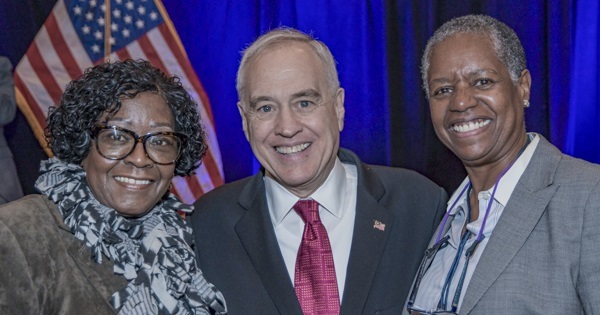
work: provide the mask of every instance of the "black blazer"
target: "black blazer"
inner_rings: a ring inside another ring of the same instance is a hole
[[[398,168],[368,165],[362,163],[354,153],[341,148],[338,155],[342,162],[356,165],[358,173],[358,188],[355,224],[341,308],[341,314],[399,314],[410,288],[416,270],[429,240],[446,208],[447,195],[444,190],[416,172]],[[199,265],[208,279],[224,294],[230,314],[302,314],[291,280],[281,254],[269,215],[262,171],[255,175],[217,188],[203,196],[195,203],[196,211],[190,218],[194,232]],[[376,220],[386,225],[383,231],[374,227]]]

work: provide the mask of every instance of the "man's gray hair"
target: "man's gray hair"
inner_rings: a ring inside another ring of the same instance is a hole
[[[338,89],[340,85],[336,68],[336,62],[328,47],[322,42],[309,35],[295,29],[286,27],[281,27],[265,33],[261,36],[242,52],[242,58],[237,73],[236,82],[236,86],[239,102],[245,103],[244,97],[246,90],[247,69],[250,62],[272,47],[280,45],[287,42],[296,42],[308,44],[318,56],[323,63],[325,73],[328,84],[332,94]]]
[[[437,29],[427,43],[421,62],[421,72],[423,85],[427,98],[429,98],[428,75],[432,51],[435,46],[449,37],[459,33],[472,33],[481,34],[488,37],[492,43],[494,51],[499,60],[507,67],[512,80],[516,86],[523,70],[527,68],[524,50],[519,39],[513,29],[496,19],[486,15],[468,15],[455,18],[447,22]]]

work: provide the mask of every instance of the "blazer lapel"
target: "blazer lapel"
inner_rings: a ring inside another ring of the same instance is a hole
[[[369,285],[365,285],[373,282],[387,239],[394,223],[395,217],[390,211],[378,205],[378,201],[383,195],[385,191],[384,187],[377,177],[362,164],[355,155],[341,148],[339,156],[342,162],[355,164],[358,172],[358,189],[355,222],[350,256],[348,266],[344,293],[341,308],[341,314],[354,313],[363,309],[371,289]]]
[[[539,135],[540,141],[530,162],[514,190],[498,222],[474,272],[464,297],[460,310],[460,314],[468,314],[478,302],[491,285],[500,275],[523,245],[544,212],[558,186],[552,185],[554,174],[561,158],[560,152]]]
[[[246,186],[239,198],[239,202],[247,211],[237,223],[235,229],[250,259],[264,286],[269,293],[280,314],[302,314],[299,304],[276,239],[269,213],[266,198],[262,172],[259,172]]]

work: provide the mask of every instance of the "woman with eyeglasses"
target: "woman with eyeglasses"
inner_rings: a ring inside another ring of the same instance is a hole
[[[196,104],[175,77],[169,77],[144,60],[103,63],[86,70],[84,75],[67,86],[58,106],[50,108],[46,130],[47,142],[55,157],[42,162],[36,187],[42,195],[30,195],[0,208],[0,314],[225,314],[226,308],[222,294],[205,279],[196,262],[191,231],[177,211],[190,212],[193,207],[181,203],[169,190],[172,177],[192,174],[206,150],[205,140]]]
[[[468,175],[450,199],[446,215],[434,235],[423,259],[407,302],[405,314],[600,314],[600,166],[565,155],[540,134],[526,131],[524,116],[526,108],[530,106],[531,76],[527,68],[524,50],[515,32],[505,24],[489,16],[469,15],[450,20],[437,30],[427,44],[422,61],[423,82],[429,104],[433,126],[439,139],[461,159]]]

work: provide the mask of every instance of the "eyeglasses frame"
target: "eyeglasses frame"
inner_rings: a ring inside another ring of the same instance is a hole
[[[135,149],[138,143],[142,143],[145,156],[156,164],[161,165],[170,165],[176,163],[181,155],[183,147],[187,140],[187,136],[181,133],[168,131],[163,131],[151,132],[144,135],[139,135],[135,132],[124,128],[104,123],[98,123],[92,130],[91,136],[95,141],[97,152],[103,157],[110,160],[121,160],[127,158]],[[121,158],[113,158],[105,156],[101,151],[97,139],[98,134],[104,130],[115,130],[129,134],[134,138],[134,144],[129,152]],[[146,140],[153,136],[157,136],[158,135],[164,135],[173,136],[179,139],[181,145],[175,158],[172,162],[166,163],[161,163],[156,161],[149,155],[145,145],[146,144]]]

